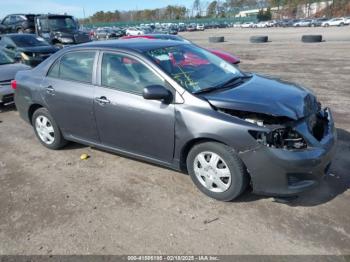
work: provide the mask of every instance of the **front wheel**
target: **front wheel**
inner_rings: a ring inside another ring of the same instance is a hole
[[[189,153],[187,159],[187,168],[192,180],[199,190],[208,196],[221,201],[230,201],[236,198],[246,189],[249,178],[244,164],[232,148],[222,144],[214,142],[206,142],[194,146]]]
[[[32,119],[32,123],[35,133],[41,144],[50,149],[56,150],[61,148],[65,146],[67,142],[62,135],[60,129],[47,109],[43,108],[40,108],[34,112]]]

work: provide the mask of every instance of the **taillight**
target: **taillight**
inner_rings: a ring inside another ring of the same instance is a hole
[[[17,84],[16,80],[12,80],[11,83],[12,90],[13,88],[14,90],[17,88]]]

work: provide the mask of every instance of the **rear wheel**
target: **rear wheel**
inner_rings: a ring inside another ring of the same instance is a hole
[[[60,130],[58,126],[52,117],[47,109],[43,108],[40,108],[34,112],[32,119],[32,124],[36,135],[40,142],[47,148],[56,150],[61,148],[65,146],[67,142],[62,135]]]
[[[194,146],[189,153],[187,159],[187,169],[195,185],[206,195],[215,199],[223,201],[231,201],[240,195],[246,188],[249,178],[243,163],[233,149],[225,145],[214,142],[206,142]]]

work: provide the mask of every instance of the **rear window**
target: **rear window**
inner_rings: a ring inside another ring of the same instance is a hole
[[[92,83],[92,74],[95,55],[95,52],[91,51],[85,52],[75,52],[69,53],[65,55],[56,63],[54,65],[50,70],[48,74],[49,77],[57,78],[61,79],[74,81],[88,83]]]

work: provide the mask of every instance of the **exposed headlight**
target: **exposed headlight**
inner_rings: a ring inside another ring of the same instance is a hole
[[[263,126],[264,124],[263,120],[255,119],[246,118],[245,121],[255,124],[259,126]]]
[[[286,149],[292,150],[293,149],[303,149],[307,147],[307,144],[302,136],[297,132],[291,128],[287,127],[288,128],[279,128],[269,132],[249,131],[249,132],[257,141],[258,142],[268,147]]]
[[[73,39],[69,38],[63,38],[65,37],[61,38],[60,37],[60,41],[63,43],[73,43],[74,42]]]

